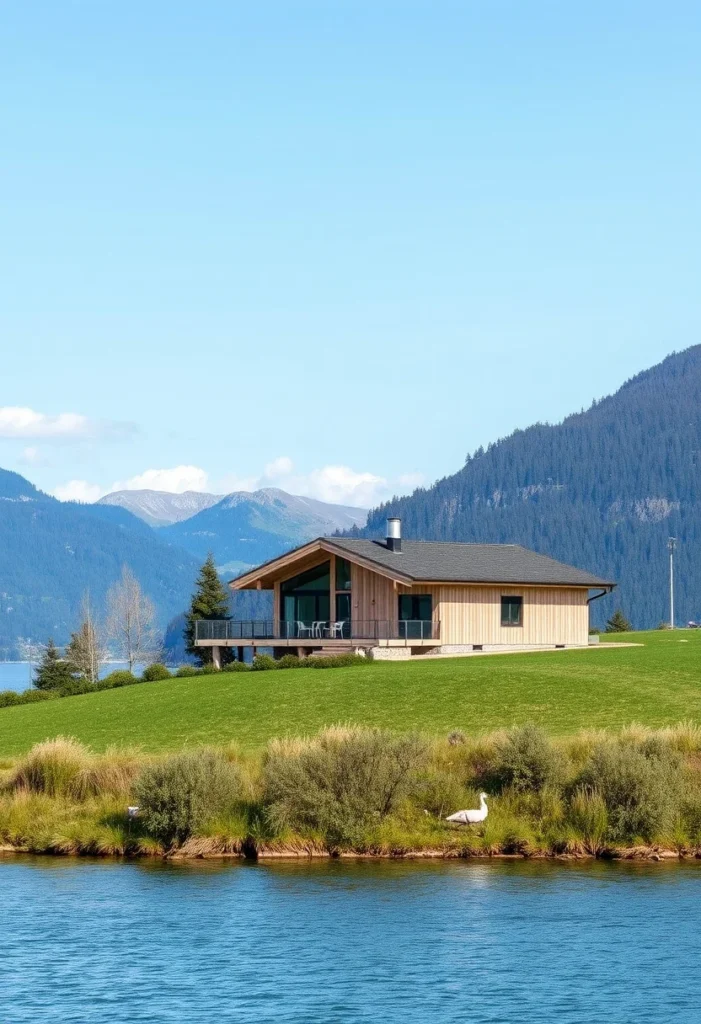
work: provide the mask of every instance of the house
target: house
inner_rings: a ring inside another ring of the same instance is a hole
[[[196,643],[213,648],[214,663],[219,663],[221,647],[236,647],[242,659],[244,647],[273,647],[275,654],[320,651],[359,650],[378,658],[404,658],[412,655],[588,646],[589,602],[613,589],[616,584],[517,545],[413,541],[402,541],[400,519],[389,519],[385,541],[339,537],[320,537],[249,571],[229,583],[234,590],[260,589],[273,591],[273,618],[268,621],[210,620],[197,622]]]

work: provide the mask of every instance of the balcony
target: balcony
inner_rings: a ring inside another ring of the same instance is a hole
[[[393,620],[292,622],[280,620],[245,620],[220,619],[216,620],[197,620],[195,624],[195,642],[200,645],[245,646],[330,646],[421,646],[435,645],[440,642],[440,622],[429,620]]]

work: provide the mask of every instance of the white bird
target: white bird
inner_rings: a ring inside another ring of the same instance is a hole
[[[486,819],[488,814],[487,799],[487,794],[483,792],[480,795],[480,808],[476,809],[461,810],[447,817],[445,820],[460,824],[477,824],[482,822]]]

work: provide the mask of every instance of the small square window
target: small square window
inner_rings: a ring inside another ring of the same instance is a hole
[[[522,614],[523,598],[520,596],[502,596],[501,601],[501,626],[522,626]]]

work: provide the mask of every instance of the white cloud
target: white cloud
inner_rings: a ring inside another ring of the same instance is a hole
[[[210,489],[220,493],[230,493],[234,491],[253,491],[261,488],[274,486],[293,494],[317,499],[325,502],[369,509],[395,494],[407,493],[424,482],[423,475],[416,472],[406,473],[390,480],[368,471],[359,471],[345,465],[328,465],[303,473],[296,472],[293,461],[288,456],[280,456],[267,464],[260,475],[245,477],[229,474],[210,485],[207,471],[197,466],[184,464],[170,468],[149,469],[128,479],[114,482],[110,489],[82,480],[72,480],[54,490],[54,495],[62,500],[95,501],[109,491],[150,489],[178,493],[189,490],[203,492]]]
[[[135,430],[135,425],[113,421],[94,420],[76,413],[62,413],[55,416],[37,412],[30,407],[0,407],[0,439],[30,439],[61,440],[94,439],[129,434]]]
[[[47,461],[41,449],[34,446],[28,446],[23,449],[19,457],[19,462],[24,465],[31,466],[42,466],[47,465]]]
[[[118,481],[113,484],[112,490],[134,490],[149,489],[165,491],[172,493],[182,493],[189,490],[203,492],[208,490],[208,475],[202,468],[192,465],[180,465],[172,468],[162,469],[149,469],[140,474],[125,481]]]
[[[269,479],[275,479],[284,476],[290,475],[293,471],[294,466],[292,460],[288,457],[282,456],[265,465],[263,476]]]
[[[274,485],[290,493],[315,498],[325,502],[350,505],[355,507],[366,508],[376,504],[387,495],[388,484],[386,479],[369,472],[360,472],[343,465],[330,465],[315,469],[306,474],[295,473],[292,459],[282,455],[266,465],[262,476],[257,483],[258,487]]]
[[[96,501],[106,493],[104,489],[97,485],[84,480],[74,479],[63,485],[57,487],[53,492],[54,496],[62,501],[78,501],[88,503],[92,503]]]
[[[421,486],[425,481],[425,477],[423,473],[419,472],[407,472],[409,473],[402,474],[397,478],[397,482],[402,489],[403,490],[410,490],[412,491]]]

